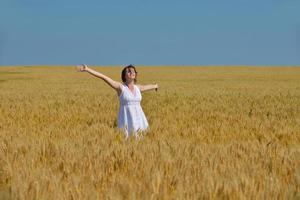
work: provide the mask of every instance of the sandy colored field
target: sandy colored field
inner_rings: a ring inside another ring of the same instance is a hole
[[[300,67],[141,67],[137,66],[139,83],[159,83],[160,91],[144,93],[142,105],[151,127],[150,133],[139,140],[133,139],[125,140],[123,134],[115,128],[118,109],[118,99],[116,93],[102,81],[84,73],[78,73],[71,67],[0,67],[0,199],[184,199],[300,199]],[[93,67],[114,79],[120,80],[121,67]]]

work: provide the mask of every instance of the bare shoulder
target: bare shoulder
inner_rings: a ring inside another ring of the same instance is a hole
[[[138,84],[136,85],[140,91],[143,91],[144,87],[143,85]]]
[[[120,88],[124,85],[120,82],[116,81],[115,82],[118,87],[119,88]]]
[[[118,82],[119,84],[117,89],[116,90],[119,97],[122,93],[124,86],[123,84]]]

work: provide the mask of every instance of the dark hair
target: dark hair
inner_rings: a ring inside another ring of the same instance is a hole
[[[137,73],[136,69],[133,65],[129,65],[127,66],[122,70],[121,77],[123,82],[125,83],[126,81],[126,76],[127,70],[131,68],[134,69],[136,75],[134,81],[135,84],[137,81]]]

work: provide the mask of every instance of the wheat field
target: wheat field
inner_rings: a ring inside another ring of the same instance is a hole
[[[150,125],[150,131],[138,138],[133,137],[126,140],[123,134],[116,127],[118,108],[118,98],[115,92],[101,80],[86,73],[77,73],[74,67],[44,66],[21,66],[17,67],[0,67],[0,199],[133,199],[300,199],[300,67],[175,67],[161,67],[137,66],[139,84],[158,83],[160,90],[143,93],[142,106]],[[120,82],[121,67],[92,67]]]

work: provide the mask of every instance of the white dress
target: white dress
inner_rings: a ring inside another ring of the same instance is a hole
[[[118,128],[122,129],[124,130],[126,135],[129,136],[129,135],[137,133],[137,132],[146,130],[148,127],[148,123],[144,113],[140,104],[142,97],[141,93],[139,89],[135,84],[134,87],[134,92],[131,92],[129,88],[127,86],[123,85],[121,87],[121,93],[119,97],[120,103],[120,105],[118,117]]]

